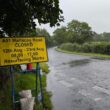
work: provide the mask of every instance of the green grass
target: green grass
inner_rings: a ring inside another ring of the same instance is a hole
[[[99,54],[93,53],[87,53],[77,52],[73,52],[65,50],[59,49],[61,48],[57,48],[54,50],[61,52],[70,54],[74,54],[81,55],[94,57],[101,58],[110,59],[110,55]]]
[[[42,69],[43,72],[48,73],[49,73],[49,68],[47,64],[45,63],[40,63],[40,65]]]
[[[12,110],[11,97],[11,87],[10,83],[11,83],[9,80],[7,86],[4,91],[0,90],[0,110]]]
[[[43,72],[48,73],[49,73],[49,68],[47,64],[45,63],[40,63],[40,66]],[[36,68],[36,63],[33,63],[33,67]]]

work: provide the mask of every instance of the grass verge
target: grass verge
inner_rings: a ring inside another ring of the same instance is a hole
[[[95,58],[99,58],[110,59],[110,55],[99,54],[93,53],[87,53],[77,52],[73,52],[65,50],[63,50],[59,48],[55,48],[55,50],[61,52],[71,54],[75,54],[79,55],[90,56]]]
[[[48,73],[49,73],[49,66],[45,63],[40,63],[40,66],[43,72]],[[36,68],[36,63],[33,63],[33,67]]]
[[[36,78],[34,73],[22,74],[15,73],[15,84],[16,100],[18,100],[19,99],[18,94],[19,91],[23,90],[32,89],[36,87],[35,81],[36,83]],[[7,86],[7,89],[3,91],[0,90],[0,110],[12,110],[12,106],[11,95],[11,83],[9,79]],[[52,110],[52,104],[50,99],[51,97],[51,93],[46,91],[46,85],[47,87],[46,80],[46,74],[44,74],[49,72],[49,68],[47,64],[45,63],[41,63],[40,66],[41,64],[41,68],[44,73],[42,76],[43,93],[44,95],[44,104],[45,106],[48,110]],[[33,110],[42,110],[42,107],[40,103],[38,103],[35,105],[35,109]],[[40,91],[40,87],[38,87],[38,91]],[[33,92],[33,96],[35,96],[35,92]],[[19,110],[18,108],[17,110]]]

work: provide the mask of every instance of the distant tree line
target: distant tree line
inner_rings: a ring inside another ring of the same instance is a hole
[[[91,53],[97,53],[106,54],[110,55],[110,42],[109,44],[110,38],[110,33],[105,32],[100,34],[95,33],[97,32],[92,31],[91,27],[85,22],[81,22],[77,20],[71,20],[73,21],[69,22],[67,26],[62,26],[62,27],[55,30],[53,34],[53,37],[54,41],[61,49],[71,51]]]
[[[100,41],[101,42],[105,41],[103,42],[109,42],[110,40],[110,33],[105,32],[100,34],[95,34],[95,36],[93,38],[94,41],[98,41],[99,42]]]
[[[95,33],[94,33],[89,25],[85,22],[81,22],[77,20],[72,20],[71,23],[70,21],[66,27],[62,26],[62,27],[55,30],[53,34],[53,37],[57,45],[59,45],[63,43],[68,43],[66,42],[74,43],[83,44],[84,42],[91,41],[93,36],[94,36]]]

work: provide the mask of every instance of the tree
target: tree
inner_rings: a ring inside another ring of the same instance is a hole
[[[92,39],[95,41],[99,41],[104,42],[102,41],[107,42],[109,42],[110,40],[110,33],[104,32],[100,34],[95,34],[94,38]]]
[[[4,36],[4,34],[8,34],[6,35],[11,36],[18,34],[16,33],[23,33],[35,28],[36,24],[35,25],[34,19],[37,19],[39,24],[43,23],[44,24],[49,23],[51,27],[52,26],[59,25],[59,22],[63,21],[62,11],[59,7],[59,0],[0,0],[0,36]]]
[[[53,32],[54,41],[55,40],[58,45],[59,45],[66,42],[67,40],[66,35],[67,37],[67,32],[66,27],[62,26],[64,27],[58,28]]]
[[[80,43],[81,44],[85,42],[90,40],[92,37],[94,33],[92,31],[90,26],[85,22],[80,22],[76,20],[71,20],[73,21],[69,22],[67,27],[68,31],[68,38],[70,42],[75,43]]]
[[[37,36],[40,36],[45,37],[46,43],[48,48],[49,47],[53,45],[53,39],[52,38],[46,29],[43,29],[37,28],[36,31]]]
[[[76,20],[72,20],[72,21],[68,23],[67,27],[63,27],[59,28],[54,31],[53,36],[58,45],[64,43],[70,42],[71,43],[79,43],[81,44],[85,42],[90,41],[93,37],[95,33],[92,31],[90,26],[85,22],[81,22]]]
[[[23,33],[17,32],[19,33],[15,33],[14,32],[13,37],[31,37],[29,36],[34,37],[38,36],[37,35],[36,29],[32,29]]]

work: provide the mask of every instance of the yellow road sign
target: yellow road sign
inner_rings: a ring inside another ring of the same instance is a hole
[[[12,65],[19,64],[23,64],[35,62],[44,62],[48,61],[47,50],[46,51],[45,38],[43,37],[34,37],[32,38],[0,38],[0,66]]]

